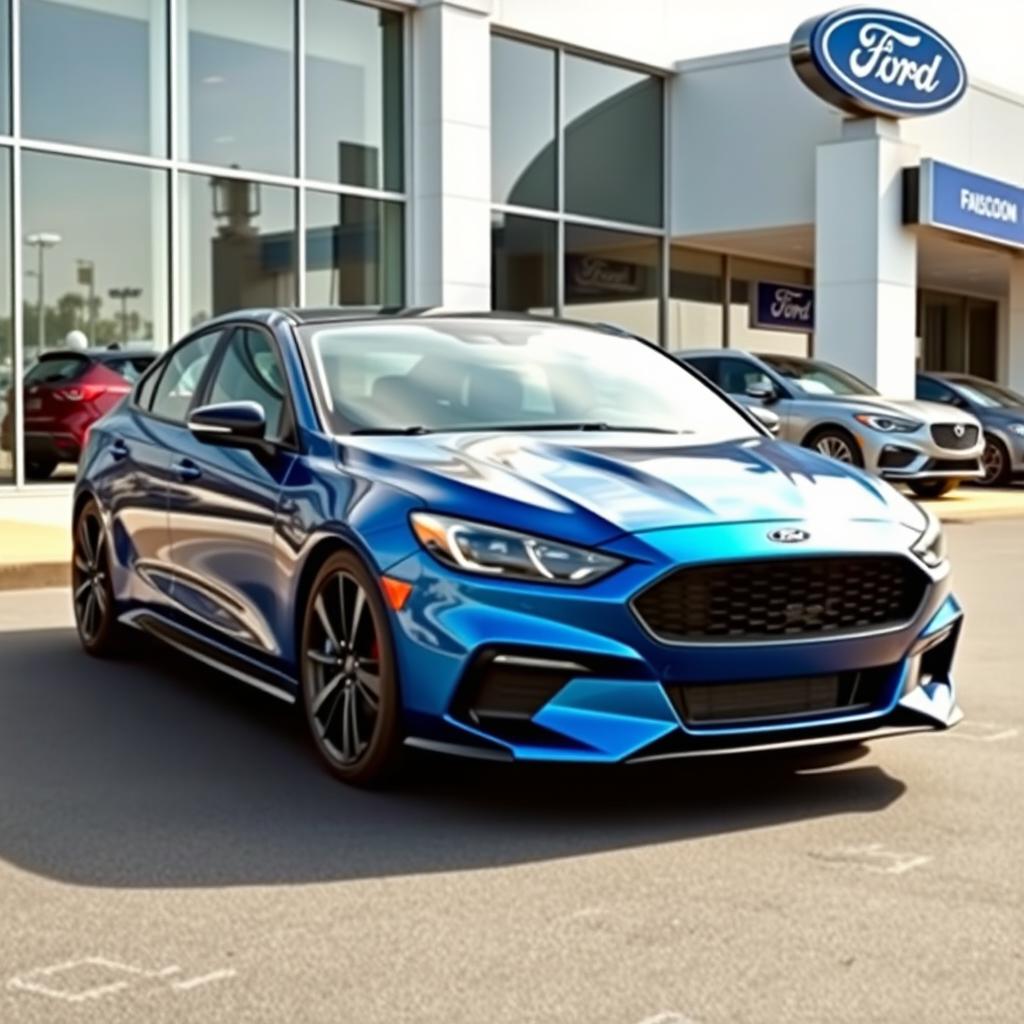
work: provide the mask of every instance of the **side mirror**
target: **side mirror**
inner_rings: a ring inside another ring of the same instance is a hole
[[[266,417],[263,408],[255,401],[237,401],[203,406],[193,411],[189,417],[187,425],[193,436],[206,443],[227,447],[259,449],[265,447]]]
[[[764,381],[756,381],[747,385],[745,392],[748,397],[765,402],[769,404],[777,400],[778,396],[775,388],[770,382]]]
[[[781,423],[780,418],[775,412],[762,406],[748,406],[747,411],[764,427],[774,436],[778,435]]]

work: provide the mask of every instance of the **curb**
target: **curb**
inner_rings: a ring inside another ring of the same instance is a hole
[[[70,564],[61,560],[60,562],[42,562],[22,564],[0,565],[0,592],[5,591],[59,587],[66,587],[70,585]]]

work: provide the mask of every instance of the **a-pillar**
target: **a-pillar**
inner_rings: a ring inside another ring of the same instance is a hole
[[[900,139],[898,122],[880,118],[846,119],[839,141],[818,146],[816,158],[815,356],[844,367],[892,397],[913,397],[916,345],[917,240],[914,231],[902,223],[902,169],[918,164],[918,149]]]
[[[412,141],[413,151],[412,211],[412,280],[409,298],[413,304],[479,310],[490,307],[490,0],[423,0],[411,17],[413,37]]]

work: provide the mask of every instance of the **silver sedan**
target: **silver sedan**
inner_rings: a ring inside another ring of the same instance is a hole
[[[758,356],[735,350],[682,351],[677,358],[701,372],[742,404],[768,406],[780,417],[780,438],[814,449],[839,461],[864,467],[889,481],[905,481],[919,497],[939,497],[954,489],[962,480],[981,478],[984,442],[980,424],[974,416],[961,409],[926,401],[886,399],[853,375],[822,361],[788,356],[768,355]]]

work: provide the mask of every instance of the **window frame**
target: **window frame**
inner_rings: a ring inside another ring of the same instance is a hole
[[[233,332],[234,324],[213,326],[207,325],[183,338],[168,349],[136,383],[131,396],[131,406],[135,411],[156,421],[175,426],[180,426],[187,429],[189,416],[196,407],[196,398],[202,393],[211,366],[224,339]],[[203,370],[183,420],[161,415],[153,411],[152,405],[164,374],[174,356],[186,346],[207,336],[220,334]],[[139,395],[151,377],[154,377],[153,390],[149,397],[148,406],[144,407],[139,403]]]

